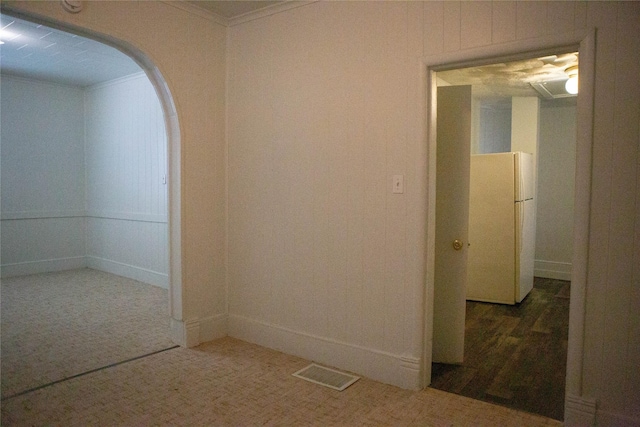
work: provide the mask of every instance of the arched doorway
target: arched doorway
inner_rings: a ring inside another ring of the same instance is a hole
[[[167,83],[161,72],[146,53],[127,42],[111,36],[68,24],[13,10],[7,10],[3,9],[2,13],[10,16],[57,29],[69,33],[91,39],[116,49],[125,54],[140,66],[155,90],[157,96],[163,112],[167,145],[167,158],[168,236],[168,268],[169,308],[172,325],[182,319],[181,245],[180,212],[180,166],[181,162],[180,139],[180,129],[175,104]],[[172,326],[169,331],[173,341],[181,345],[185,345],[182,333]]]

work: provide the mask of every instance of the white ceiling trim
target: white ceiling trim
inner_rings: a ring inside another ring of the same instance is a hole
[[[249,22],[255,20],[273,15],[317,2],[318,0],[302,0],[298,1],[286,1],[277,4],[271,5],[261,9],[243,14],[228,20],[228,26],[233,26]]]
[[[16,74],[10,72],[2,71],[0,74],[0,86],[3,79],[14,80],[34,85],[56,86],[74,90],[83,91],[84,87],[73,84],[50,80],[46,79],[38,78]],[[1,219],[5,219],[3,215]],[[16,219],[14,218],[8,218],[11,219]]]
[[[177,1],[163,0],[162,2],[168,5],[199,16],[224,26],[229,26],[229,19],[187,1]]]
[[[149,79],[145,71],[140,71],[140,72],[118,78],[99,83],[84,87],[85,90],[90,92],[114,85],[123,83],[129,81],[142,78]]]
[[[164,3],[210,20],[221,25],[229,27],[241,24],[283,12],[313,3],[320,0],[300,0],[284,1],[280,3],[267,6],[263,8],[245,13],[231,18],[227,18],[212,11],[199,6],[197,4],[186,1],[173,1],[163,0]]]

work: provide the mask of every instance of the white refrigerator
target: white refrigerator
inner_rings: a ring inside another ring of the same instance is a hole
[[[533,287],[533,279],[535,240],[535,213],[533,156],[528,153],[511,152],[503,153],[472,155],[470,169],[469,241],[467,299],[494,303],[513,304],[521,302]]]

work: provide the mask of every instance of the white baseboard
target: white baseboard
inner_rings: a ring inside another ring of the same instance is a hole
[[[571,281],[571,271],[572,267],[571,263],[540,260],[535,260],[534,267],[534,275],[538,277],[562,280]]]
[[[258,321],[241,316],[229,315],[229,335],[233,337],[323,364],[355,373],[385,383],[394,385],[406,389],[419,390],[421,385],[421,358],[405,355],[398,355],[378,350],[316,336]]]
[[[199,343],[202,343],[228,336],[228,315],[224,314],[217,315],[199,319]]]
[[[595,399],[589,399],[578,396],[568,395],[565,398],[564,426],[571,427],[573,426],[580,427],[594,426],[596,421],[596,403]]]
[[[170,332],[172,341],[181,346],[189,348],[194,347],[202,343],[227,336],[228,317],[225,313],[200,319],[184,321],[171,318],[170,324]]]
[[[577,396],[567,395],[565,401],[564,426],[570,427],[603,426],[611,426],[640,427],[640,419],[638,418],[597,408],[597,403],[595,399],[589,399]]]
[[[168,274],[149,270],[139,267],[110,260],[93,256],[87,256],[87,267],[103,271],[125,277],[142,282],[168,289],[169,283]]]
[[[4,278],[34,274],[38,274],[42,273],[67,270],[78,269],[87,267],[87,262],[85,256],[80,256],[76,257],[72,257],[57,259],[42,260],[8,264],[4,264],[0,267],[1,269],[0,277]]]

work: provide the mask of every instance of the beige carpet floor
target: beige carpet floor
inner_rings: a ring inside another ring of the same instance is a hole
[[[62,425],[67,426],[136,426],[159,425],[184,426],[528,426],[561,426],[556,421],[432,389],[421,391],[408,391],[363,378],[341,393],[297,378],[290,374],[307,365],[308,361],[231,338],[223,338],[192,349],[177,348],[86,375],[4,401],[2,405],[2,425],[18,426]]]
[[[1,288],[1,384],[2,398],[88,371],[173,346],[168,334],[169,326],[168,290],[92,269],[66,271],[2,279]]]

